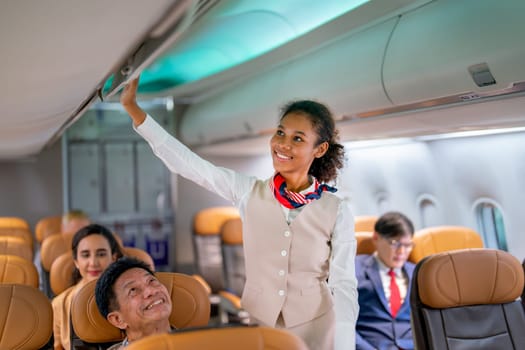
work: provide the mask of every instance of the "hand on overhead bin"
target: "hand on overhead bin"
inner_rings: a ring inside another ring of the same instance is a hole
[[[128,83],[123,89],[120,97],[120,101],[123,107],[130,116],[132,118],[134,126],[136,127],[143,123],[146,117],[146,113],[141,109],[137,103],[136,99],[136,95],[139,81],[139,76]]]

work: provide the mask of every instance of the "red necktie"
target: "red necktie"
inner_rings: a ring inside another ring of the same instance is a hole
[[[400,293],[396,280],[395,273],[393,269],[390,269],[388,273],[390,277],[390,304],[392,317],[395,318],[399,309],[401,305],[401,300]]]

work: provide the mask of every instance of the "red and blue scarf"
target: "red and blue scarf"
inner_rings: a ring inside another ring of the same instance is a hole
[[[274,175],[273,181],[270,181],[270,187],[276,199],[285,207],[291,209],[295,209],[320,198],[323,191],[336,192],[337,189],[326,184],[320,184],[317,179],[314,178],[314,191],[303,194],[286,190],[286,183],[284,178],[279,172]]]

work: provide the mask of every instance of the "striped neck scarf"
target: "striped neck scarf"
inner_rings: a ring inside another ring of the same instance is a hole
[[[286,183],[284,178],[279,172],[274,175],[273,181],[270,181],[270,187],[276,199],[285,207],[291,209],[295,209],[320,198],[323,191],[336,192],[337,189],[326,184],[320,184],[317,179],[314,178],[314,191],[303,194],[286,190]]]

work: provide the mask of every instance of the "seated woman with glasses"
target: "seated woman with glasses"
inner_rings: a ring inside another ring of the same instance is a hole
[[[414,230],[412,222],[404,215],[398,212],[388,212],[381,216],[377,221],[374,228],[373,239],[376,249],[375,253],[371,255],[356,255],[356,275],[358,282],[358,292],[360,309],[356,326],[356,350],[373,349],[414,349],[410,323],[410,312],[409,293],[410,283],[415,265],[407,261],[409,255],[413,247],[412,241]]]

